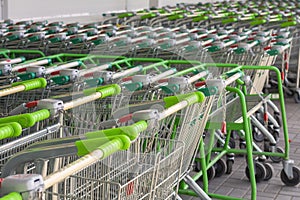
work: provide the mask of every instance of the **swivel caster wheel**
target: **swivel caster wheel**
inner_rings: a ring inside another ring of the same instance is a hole
[[[282,157],[274,156],[270,156],[270,158],[274,163],[278,163],[282,161]],[[284,150],[280,147],[276,147],[276,152],[279,153],[284,153]]]
[[[267,173],[266,170],[265,166],[261,163],[260,162],[256,162],[254,166],[255,168],[255,178],[257,183],[258,183],[262,181],[265,179]],[[249,180],[250,180],[250,175],[248,166],[247,165],[245,172],[246,175]]]
[[[222,159],[218,160],[213,166],[215,169],[215,177],[220,177],[225,174],[225,173],[227,170],[227,163]]]
[[[298,168],[294,166],[292,169],[293,174],[293,178],[291,179],[290,180],[283,169],[282,170],[280,174],[281,179],[284,184],[288,186],[295,186],[299,184],[300,178],[300,172],[299,168]]]
[[[253,138],[256,142],[260,142],[264,141],[264,134],[262,134],[262,133],[257,127],[253,127],[253,133],[252,131],[253,137]]]
[[[264,163],[264,166],[266,170],[266,175],[264,179],[264,181],[268,181],[269,180],[273,177],[274,173],[274,169],[272,165],[269,163]]]
[[[232,169],[234,162],[234,160],[226,160],[227,170],[226,169],[226,174],[231,174],[232,173]]]

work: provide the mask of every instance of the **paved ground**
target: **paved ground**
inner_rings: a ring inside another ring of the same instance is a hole
[[[245,168],[245,158],[237,157],[233,169],[233,173],[229,175],[223,175],[222,177],[216,178],[210,181],[209,187],[209,191],[216,193],[229,195],[235,197],[241,197],[246,199],[250,199],[251,195],[250,190],[250,184],[244,172]],[[272,179],[267,182],[262,182],[257,184],[257,200],[300,200],[300,184],[295,187],[289,187],[285,186],[281,181],[280,176],[280,172],[282,168],[282,164],[280,163],[276,164],[272,163],[274,167],[275,171],[275,175]],[[291,141],[291,149],[290,154],[292,159],[294,159],[296,165],[300,168],[300,104],[295,104],[292,99],[286,99],[286,111],[288,122],[289,134]],[[201,199],[196,197],[182,196],[183,200],[192,200]],[[281,138],[280,143],[282,147],[283,137],[281,132]]]

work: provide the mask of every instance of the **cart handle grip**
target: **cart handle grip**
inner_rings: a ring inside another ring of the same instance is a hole
[[[199,102],[199,103],[204,101],[205,97],[203,93],[201,92],[194,92],[192,93],[184,94],[173,96],[166,97],[163,99],[165,103],[165,108],[168,108],[175,105],[175,104],[179,103],[183,101],[187,101],[189,106],[195,103]]]
[[[46,109],[44,109],[31,113],[22,114],[13,116],[9,116],[4,118],[0,118],[0,124],[5,123],[7,123],[16,122],[20,124],[22,128],[26,128],[31,127],[37,122],[48,118],[50,117],[50,111]]]
[[[36,78],[38,79],[34,79],[20,82],[16,82],[11,85],[14,86],[12,87],[17,86],[21,85],[25,87],[24,90],[25,91],[33,90],[34,89],[45,88],[47,86],[47,82],[45,78]]]
[[[22,200],[23,199],[21,195],[18,193],[16,192],[12,192],[0,198],[0,200]]]
[[[86,96],[87,94],[87,96],[92,94],[96,92],[98,92],[102,94],[101,98],[105,98],[105,97],[119,94],[121,91],[121,87],[117,84],[112,84],[110,85],[102,86],[94,88],[87,89],[83,91]]]
[[[75,143],[75,147],[76,145],[78,151],[77,154],[79,156],[83,156],[95,150],[100,148],[104,153],[105,157],[108,155],[110,155],[112,151],[115,151],[115,148],[119,150],[126,150],[130,147],[131,141],[129,137],[125,135],[118,135],[114,136],[110,136],[108,137],[96,138],[91,139],[76,141]]]
[[[130,138],[130,140],[135,140],[141,132],[147,129],[148,125],[146,122],[147,121],[140,121],[128,126],[121,127],[119,128],[107,129],[99,131],[91,132],[86,133],[85,136],[88,139],[103,137],[113,136],[120,135],[124,135]]]
[[[5,123],[0,125],[0,138],[1,140],[7,138],[11,138],[16,137],[20,135],[21,135],[22,131],[22,128],[20,124],[16,122],[13,122],[9,123]]]

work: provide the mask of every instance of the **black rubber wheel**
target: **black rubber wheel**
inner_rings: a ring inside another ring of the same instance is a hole
[[[257,183],[258,183],[264,180],[266,176],[266,172],[267,174],[265,166],[261,163],[260,162],[256,162],[254,166],[255,168],[255,178]],[[245,170],[245,173],[248,179],[250,180],[250,175],[248,165]]]
[[[225,173],[227,170],[227,164],[224,159],[221,159],[219,160],[215,163],[213,167],[215,168],[215,177],[220,177],[225,174]]]
[[[215,176],[216,174],[215,168],[213,167],[211,167],[207,170],[208,180],[212,180]]]
[[[253,138],[256,142],[260,142],[264,141],[264,135],[257,127],[253,127],[253,132],[252,130]]]
[[[194,171],[196,172],[200,172],[201,170],[201,166],[200,162],[194,161]]]
[[[282,125],[280,115],[280,113],[274,112],[274,119],[275,119],[279,126],[280,128]]]
[[[276,142],[278,142],[280,137],[280,132],[278,130],[274,130],[272,133],[273,136]]]
[[[231,149],[234,149],[236,147],[235,143],[235,139],[231,137],[229,140],[229,145]]]
[[[232,170],[234,162],[233,160],[226,160],[227,167],[226,174],[231,174],[232,172]]]
[[[282,157],[272,156],[268,157],[275,163],[278,163],[282,161]],[[276,152],[279,153],[284,153],[284,150],[280,147],[276,147]]]
[[[295,92],[294,95],[294,99],[295,103],[300,103],[300,93],[299,92]]]
[[[269,163],[264,163],[264,167],[266,168],[266,175],[264,179],[264,181],[268,181],[269,180],[273,177],[274,173],[274,169],[272,165]]]
[[[299,168],[294,166],[292,169],[293,173],[293,178],[291,179],[289,179],[283,169],[282,170],[280,174],[281,179],[284,184],[288,186],[295,186],[299,184],[300,180],[300,172]]]

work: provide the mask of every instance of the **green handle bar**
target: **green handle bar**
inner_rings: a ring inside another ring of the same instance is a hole
[[[1,200],[23,200],[22,196],[18,193],[17,192],[13,192],[9,194],[4,196],[1,198],[0,199]]]
[[[75,144],[77,148],[78,152],[77,151],[78,156],[83,156],[97,149],[99,149],[103,151],[105,156],[103,157],[106,157],[111,154],[117,150],[125,150],[129,148],[131,143],[131,142],[130,138],[124,135],[119,135],[117,136],[113,136],[100,138],[96,138],[84,140],[76,141]]]
[[[113,136],[124,135],[128,137],[129,137],[130,140],[133,140],[137,138],[140,132],[141,132],[147,129],[148,125],[145,121],[140,121],[133,124],[133,125],[121,127],[119,128],[108,129],[99,131],[91,132],[86,133],[85,136],[87,139],[91,139],[95,138]]]
[[[25,91],[33,90],[34,89],[45,88],[47,86],[47,82],[46,79],[42,78],[36,78],[38,79],[29,80],[20,82],[16,82],[11,85],[14,86],[23,85],[25,87]]]
[[[168,108],[182,101],[187,101],[189,105],[191,105],[198,102],[199,103],[204,101],[205,97],[205,95],[201,92],[197,92],[199,91],[191,93],[185,94],[183,94],[174,96],[166,97],[163,99],[165,103],[165,107]]]
[[[0,139],[11,138],[16,137],[20,135],[21,135],[22,131],[22,128],[20,124],[16,122],[10,122],[12,123],[8,123],[0,124]]]
[[[21,115],[10,116],[2,118],[0,118],[0,124],[5,123],[7,123],[16,122],[20,124],[22,128],[26,128],[31,127],[37,122],[48,118],[50,117],[50,111],[46,109],[43,109],[32,113],[20,114]]]
[[[112,85],[102,86],[94,88],[87,89],[83,91],[85,95],[89,95],[94,93],[96,92],[100,92],[102,95],[101,99],[102,98],[104,98],[110,96],[116,95],[120,93],[121,91],[121,87],[117,84],[110,84]]]

